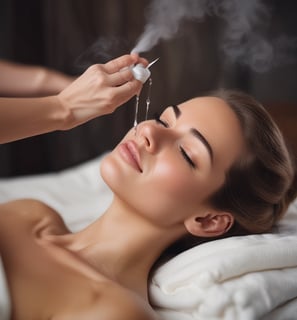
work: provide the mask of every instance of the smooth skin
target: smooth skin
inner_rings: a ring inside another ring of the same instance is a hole
[[[42,66],[24,64],[6,60],[0,60],[0,96],[11,97],[34,97],[58,94],[60,92],[72,82],[74,81],[76,77],[70,76],[58,71]]]
[[[147,61],[135,54],[121,56],[105,64],[99,64],[91,66],[79,77],[57,95],[35,98],[0,98],[0,143],[5,143],[57,130],[68,130],[97,117],[103,115],[113,112],[116,108],[123,104],[139,92],[142,87],[142,83],[134,78],[132,72],[128,67],[137,63],[141,63],[147,66]]]
[[[131,129],[116,148],[103,159],[100,168],[102,177],[114,193],[112,203],[102,216],[89,226],[77,233],[70,233],[56,212],[41,202],[33,200],[20,200],[2,204],[0,208],[0,247],[10,289],[13,308],[13,320],[28,319],[59,319],[150,320],[158,318],[149,304],[148,293],[148,275],[153,265],[165,248],[187,233],[204,237],[212,237],[222,235],[231,227],[234,220],[232,214],[214,209],[207,200],[210,195],[221,186],[225,178],[225,173],[236,160],[245,155],[245,147],[239,123],[233,112],[221,99],[209,97],[193,99],[179,105],[179,115],[170,107],[165,110],[159,119],[146,121],[139,124],[136,130]],[[212,151],[211,157],[210,150],[193,129],[198,130],[207,141]]]

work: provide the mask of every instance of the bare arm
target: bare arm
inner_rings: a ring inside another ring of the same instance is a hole
[[[130,68],[122,69],[140,61],[145,64],[147,62],[135,55],[126,55],[109,62],[103,65],[94,65],[87,69],[84,73],[61,92],[58,95],[40,98],[0,98],[0,143],[4,143],[24,138],[57,130],[68,130],[99,116],[113,112],[116,108],[124,103],[134,96],[140,90],[142,85],[139,81],[135,80]]]
[[[59,93],[75,79],[75,78],[54,70],[40,66],[20,64],[4,60],[0,60],[0,95],[19,97],[28,97],[50,95]]]
[[[36,135],[45,133],[56,130],[60,127],[67,116],[67,110],[63,110],[57,97],[53,96],[52,97],[38,98],[24,98],[20,99],[16,98],[0,98],[0,143],[4,143]]]

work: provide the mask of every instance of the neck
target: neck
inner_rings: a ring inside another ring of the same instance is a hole
[[[94,268],[107,277],[136,292],[147,298],[147,282],[150,270],[157,259],[166,248],[183,234],[184,230],[181,225],[168,229],[161,228],[153,224],[148,220],[126,206],[117,198],[103,215],[103,216],[88,227],[82,231],[73,235],[70,246],[71,250],[76,251],[79,256],[90,264]]]

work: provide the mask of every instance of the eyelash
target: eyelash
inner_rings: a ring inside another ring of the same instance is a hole
[[[161,121],[160,114],[156,113],[154,116],[154,119],[157,123],[162,125],[166,128],[170,127],[169,126],[168,123],[162,120]]]
[[[184,149],[180,146],[179,149],[183,157],[187,162],[190,166],[192,168],[196,168],[196,166],[194,162],[192,160],[188,155]],[[170,127],[169,126],[167,122],[163,121],[160,117],[160,115],[156,113],[154,116],[154,121],[155,119],[156,123],[160,124],[166,128]]]

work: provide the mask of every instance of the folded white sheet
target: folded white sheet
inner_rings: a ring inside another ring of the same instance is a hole
[[[290,208],[289,213],[280,225],[278,230],[272,234],[256,235],[219,240],[198,246],[179,255],[161,267],[155,273],[150,288],[150,294],[151,300],[162,318],[168,320],[220,320],[254,320],[266,316],[265,320],[288,320],[296,318],[297,298],[297,219],[297,200]],[[0,179],[0,202],[21,198],[33,198],[41,200],[60,212],[70,229],[74,231],[81,229],[99,216],[110,203],[112,195],[101,178],[99,172],[99,164],[102,157],[98,158],[81,165],[65,170],[59,173],[15,178],[11,179]]]

